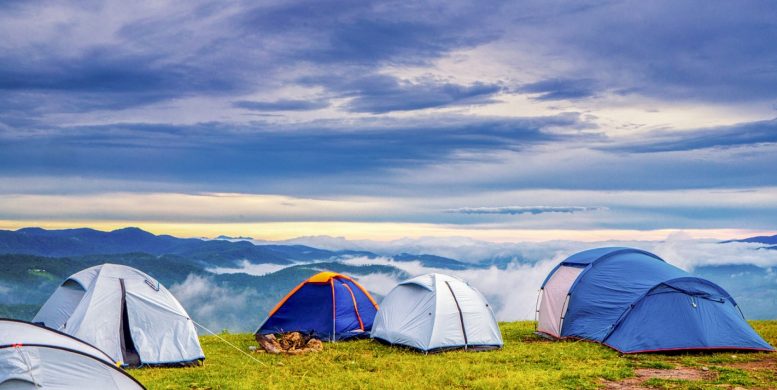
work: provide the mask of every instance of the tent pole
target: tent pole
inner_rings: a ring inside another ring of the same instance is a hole
[[[463,314],[458,301],[455,295],[449,282],[445,281],[446,284],[453,298],[459,313],[461,327],[464,339],[464,344],[465,342],[464,349],[466,350],[468,346],[468,340],[464,322]]]
[[[534,317],[535,325],[535,331],[539,330],[538,329],[538,318],[540,307],[539,305],[542,294],[543,296],[544,288],[541,288],[538,293],[538,294],[535,306],[535,319]]]
[[[746,319],[741,309],[738,305],[735,305],[735,306],[739,312],[742,318],[746,320]]]
[[[562,333],[564,318],[565,318],[566,310],[568,309],[568,305],[571,294],[569,293],[568,293],[562,306],[562,309],[560,315],[559,327],[558,331],[559,333],[559,337],[561,337]]]
[[[332,292],[332,302],[333,306],[332,319],[332,342],[336,342],[336,302],[335,297],[334,278],[330,279],[330,284]]]

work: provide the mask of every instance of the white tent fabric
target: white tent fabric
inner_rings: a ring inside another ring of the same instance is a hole
[[[116,366],[109,356],[96,348],[68,335],[28,323],[14,320],[0,320],[0,390],[43,389],[130,389],[143,389],[144,387]]]
[[[560,333],[563,317],[566,310],[567,298],[570,288],[584,268],[576,267],[560,266],[545,285],[541,292],[541,299],[538,311],[538,331],[555,337],[560,338]]]
[[[60,286],[38,312],[33,321],[77,337],[101,349],[113,359],[126,365],[187,363],[204,358],[194,325],[181,305],[164,286],[143,272],[130,267],[111,264],[104,264],[83,270],[73,275]]]
[[[371,333],[371,337],[393,344],[398,344],[424,351],[432,351],[459,348],[480,350],[501,347],[503,343],[501,333],[490,305],[482,294],[462,280],[446,275],[433,273],[420,276],[400,283],[383,299],[375,319]]]

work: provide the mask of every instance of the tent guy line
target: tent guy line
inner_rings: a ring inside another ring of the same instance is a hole
[[[192,323],[201,328],[212,335],[216,337],[221,341],[258,363],[263,366],[267,367],[267,365],[250,354],[244,351],[239,347],[230,342],[211,330],[200,324],[192,319]]]

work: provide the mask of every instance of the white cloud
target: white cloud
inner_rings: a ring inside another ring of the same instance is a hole
[[[692,272],[699,266],[749,264],[765,267],[777,267],[777,251],[761,249],[762,244],[742,243],[720,243],[714,240],[699,240],[679,233],[659,241],[619,241],[595,242],[556,241],[541,243],[513,243],[499,244],[462,238],[428,238],[399,240],[390,242],[352,241],[328,237],[310,239],[342,249],[362,249],[394,254],[402,252],[442,254],[457,259],[473,261],[498,258],[517,259],[504,269],[495,267],[452,270],[424,266],[420,261],[395,261],[388,255],[376,258],[361,257],[345,258],[341,262],[352,266],[383,265],[394,267],[412,276],[433,272],[446,274],[461,278],[482,292],[490,300],[499,321],[534,320],[538,288],[553,267],[568,256],[582,250],[604,246],[627,246],[640,248],[657,254],[671,264]],[[171,286],[170,290],[184,305],[195,320],[204,322],[212,329],[247,330],[247,324],[254,325],[255,313],[250,301],[256,300],[257,292],[249,290],[238,291],[218,285],[208,278],[191,275],[184,282]],[[357,280],[371,292],[384,296],[401,280],[398,274],[374,273],[357,276]],[[211,270],[218,273],[241,272],[262,276],[282,269],[288,266],[271,264],[253,264],[243,260],[238,268],[219,268]],[[747,302],[752,311],[770,311],[769,304],[758,301]],[[738,290],[745,282],[740,275],[731,275],[731,284],[721,284]],[[773,275],[772,269],[767,269],[767,275]],[[747,291],[737,290],[742,295]]]
[[[293,243],[307,245],[319,248],[333,250],[341,250],[350,249],[370,251],[380,255],[389,256],[401,253],[422,254],[432,254],[468,262],[475,262],[492,259],[513,259],[517,261],[533,263],[549,258],[554,258],[564,254],[569,255],[577,251],[593,247],[600,243],[568,241],[498,243],[462,237],[431,237],[405,238],[391,241],[349,240],[341,237],[313,236],[284,241],[282,243]]]
[[[764,249],[764,244],[734,242],[722,244],[714,240],[694,240],[679,234],[669,237],[663,242],[649,243],[648,248],[669,262],[679,267],[691,271],[698,266],[723,265],[740,265],[749,264],[764,267],[777,266],[777,250]]]
[[[766,267],[777,265],[777,251],[762,249],[763,244],[734,242],[722,244],[719,240],[695,238],[681,232],[674,232],[659,240],[629,240],[583,241],[560,240],[539,242],[516,242],[498,243],[461,237],[429,237],[411,238],[389,241],[350,240],[340,237],[317,236],[313,237],[303,237],[282,242],[302,244],[330,250],[355,249],[369,251],[385,256],[389,256],[400,253],[431,254],[447,257],[467,262],[476,262],[493,259],[513,259],[517,262],[526,263],[538,263],[551,258],[562,258],[583,250],[599,247],[612,246],[623,246],[640,248],[657,254],[669,262],[682,268],[689,270],[702,265],[750,264]]]
[[[260,276],[275,272],[287,267],[286,265],[270,264],[254,264],[247,260],[242,260],[238,263],[238,267],[216,267],[207,269],[207,271],[218,274],[243,273],[251,275]]]
[[[535,304],[540,284],[550,270],[559,262],[562,258],[551,258],[540,261],[534,264],[514,264],[506,269],[499,269],[495,267],[484,269],[452,270],[427,267],[416,261],[410,262],[400,262],[387,258],[370,259],[366,258],[354,258],[344,261],[349,264],[356,265],[380,264],[392,266],[406,272],[412,276],[416,276],[432,272],[446,274],[463,279],[479,290],[487,297],[494,308],[498,320],[505,321],[525,320],[534,318]],[[397,280],[386,274],[376,278],[361,276],[358,281],[370,290],[383,294],[388,291],[401,280]],[[370,283],[376,282],[376,288]]]
[[[362,275],[354,278],[363,286],[369,287],[369,292],[384,296],[390,292],[396,285],[400,281],[392,275],[383,273],[372,273],[374,274]]]
[[[183,282],[172,285],[169,290],[182,304],[192,319],[213,331],[218,332],[223,329],[238,330],[247,330],[247,324],[253,325],[250,320],[255,318],[257,313],[250,309],[249,301],[256,299],[256,292],[247,289],[241,291],[220,286],[209,278],[190,274]]]

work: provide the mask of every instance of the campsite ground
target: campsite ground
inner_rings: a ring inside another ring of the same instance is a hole
[[[715,353],[622,355],[604,346],[586,342],[552,342],[533,336],[533,322],[500,323],[506,347],[499,351],[478,353],[460,352],[426,355],[365,340],[327,344],[323,352],[297,356],[282,356],[254,353],[261,364],[243,355],[214,336],[201,337],[207,360],[202,367],[137,369],[129,371],[150,389],[242,389],[275,388],[529,388],[620,389],[667,388],[675,389],[722,388],[777,388],[777,353]],[[755,321],[752,326],[773,345],[777,345],[777,321]],[[256,343],[250,334],[224,334],[223,337],[246,351]]]

